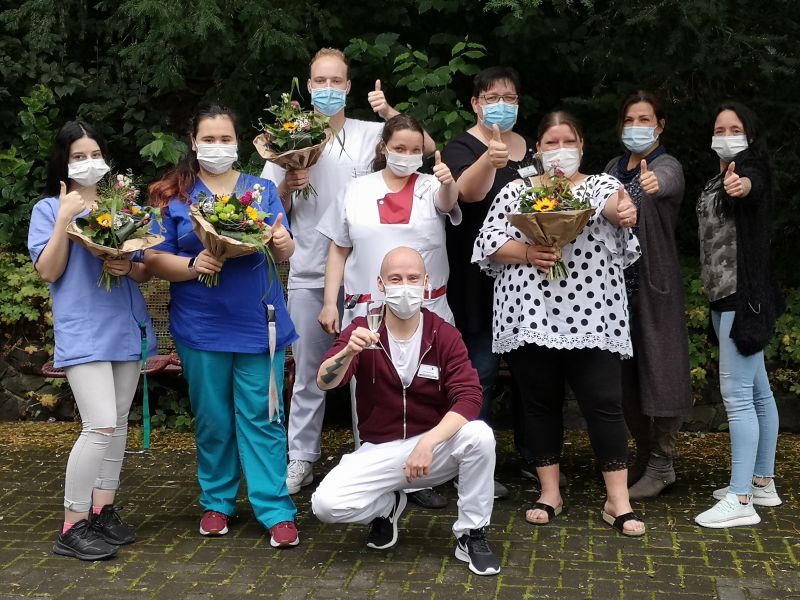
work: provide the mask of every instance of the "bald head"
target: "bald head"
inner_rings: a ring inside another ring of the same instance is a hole
[[[382,282],[389,285],[400,285],[404,284],[420,286],[425,285],[426,272],[424,260],[418,251],[407,247],[398,247],[387,253],[382,261],[379,284]]]

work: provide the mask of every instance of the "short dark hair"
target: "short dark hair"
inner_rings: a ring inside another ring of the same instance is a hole
[[[70,148],[74,142],[84,137],[88,137],[97,143],[104,159],[108,160],[108,149],[105,139],[91,125],[84,121],[70,121],[65,124],[56,135],[53,145],[48,166],[45,192],[46,196],[55,197],[60,196],[60,183],[68,181],[68,168]]]
[[[651,105],[655,114],[657,121],[666,121],[666,117],[661,100],[655,93],[645,90],[638,90],[626,96],[621,104],[619,109],[617,126],[618,130],[622,130],[626,114],[629,107],[634,104],[641,102],[645,102]]]
[[[498,66],[493,66],[480,71],[475,77],[473,81],[473,97],[478,98],[484,92],[491,88],[497,81],[510,81],[514,87],[517,94],[521,93],[521,86],[519,74],[516,70],[510,67]]]
[[[552,127],[564,124],[569,126],[582,141],[584,138],[582,127],[580,123],[574,116],[567,112],[562,110],[556,110],[548,113],[543,116],[538,126],[536,142],[540,143],[544,133]]]
[[[381,136],[381,140],[376,147],[376,153],[372,165],[373,171],[378,171],[386,168],[386,157],[382,151],[381,145],[388,143],[394,133],[401,130],[409,130],[420,133],[424,137],[424,129],[419,121],[412,116],[401,113],[387,120],[384,126]]]

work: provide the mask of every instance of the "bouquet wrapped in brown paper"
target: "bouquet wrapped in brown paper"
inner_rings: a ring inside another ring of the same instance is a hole
[[[565,278],[569,273],[560,253],[562,248],[576,239],[595,212],[587,199],[574,197],[568,180],[557,171],[544,182],[524,191],[520,198],[520,213],[506,214],[507,221],[536,244],[553,247],[557,257],[556,263],[547,271],[547,278],[551,280]]]
[[[219,196],[200,196],[197,203],[190,207],[193,229],[206,250],[222,261],[256,253],[262,253],[268,261],[274,262],[268,245],[272,235],[272,229],[265,221],[270,215],[257,208],[263,189],[261,185],[256,185],[253,190],[240,195],[234,194]],[[201,275],[198,279],[209,287],[213,287],[219,284],[219,273],[212,275]]]

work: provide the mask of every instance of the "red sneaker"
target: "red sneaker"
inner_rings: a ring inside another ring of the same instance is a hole
[[[299,542],[299,535],[295,523],[291,521],[285,521],[277,524],[270,528],[271,537],[270,542],[271,546],[277,548],[286,548],[296,546]]]
[[[201,518],[199,531],[202,536],[220,536],[225,535],[228,531],[227,523],[228,521],[228,516],[220,512],[208,510],[204,512],[203,517]]]

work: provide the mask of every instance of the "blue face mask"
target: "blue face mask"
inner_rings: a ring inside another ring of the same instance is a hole
[[[518,105],[514,104],[508,104],[502,101],[492,104],[487,104],[482,106],[483,112],[483,121],[486,127],[490,129],[496,123],[501,132],[506,132],[512,129],[517,119],[518,109]]]
[[[325,88],[312,88],[311,93],[311,101],[314,107],[321,113],[326,116],[332,116],[338,113],[345,107],[346,95],[346,91],[341,89],[327,87]]]
[[[635,154],[641,154],[654,145],[657,140],[654,127],[634,126],[629,126],[622,129],[621,140],[624,146],[631,152]]]

